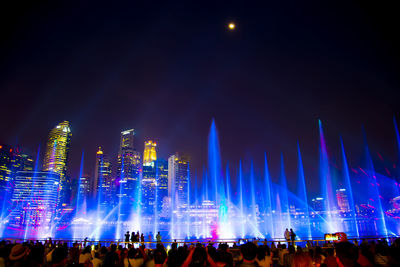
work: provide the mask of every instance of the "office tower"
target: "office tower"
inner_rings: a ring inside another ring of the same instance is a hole
[[[131,130],[121,131],[120,146],[117,163],[117,173],[116,175],[119,185],[117,189],[117,196],[119,199],[120,204],[122,204],[121,209],[121,216],[128,215],[132,207],[135,202],[139,201],[137,193],[140,185],[139,182],[139,177],[141,170],[141,158],[140,153],[135,150],[134,145],[134,129],[129,129]]]
[[[43,164],[43,171],[48,172],[54,172],[59,174],[60,178],[59,191],[57,203],[59,206],[66,203],[67,199],[68,187],[70,187],[66,174],[68,157],[70,145],[71,136],[72,136],[69,123],[68,121],[63,121],[50,131],[46,145],[45,156]]]
[[[15,180],[15,187],[12,196],[12,211],[10,215],[10,223],[16,225],[26,225],[41,226],[50,224],[53,220],[55,215],[60,177],[59,173],[51,172],[18,171],[16,175]]]
[[[12,184],[14,183],[15,176],[18,171],[32,171],[34,163],[32,158],[30,156],[21,153],[19,148],[8,145],[0,145],[0,205],[3,206],[2,204],[10,200],[13,188]]]
[[[156,196],[156,170],[154,166],[154,162],[150,165],[144,165],[143,168],[141,184],[142,196],[142,212],[145,214],[153,214],[154,212]]]
[[[168,162],[163,159],[159,159],[155,161],[156,182],[157,190],[157,211],[161,211],[163,204],[163,203],[167,201],[166,199],[168,196]]]
[[[156,152],[156,148],[157,144],[151,140],[144,142],[144,147],[143,162],[143,166],[147,166],[151,164],[156,160],[157,160]]]
[[[337,202],[339,209],[342,212],[349,212],[350,210],[350,206],[347,194],[346,189],[338,189],[337,191],[336,189],[336,194]]]
[[[83,174],[79,179],[79,200],[81,203],[88,199],[90,197],[91,191],[91,177],[87,174]]]
[[[178,208],[186,204],[187,204],[188,181],[189,177],[189,162],[187,158],[183,156],[178,153],[169,157],[168,162],[168,195],[171,199],[171,204],[173,209]]]
[[[93,199],[97,199],[98,203],[102,205],[113,205],[115,200],[113,194],[112,190],[113,186],[112,173],[112,165],[110,161],[104,154],[100,146],[99,149],[96,153],[96,159],[95,174],[92,185],[92,195]]]

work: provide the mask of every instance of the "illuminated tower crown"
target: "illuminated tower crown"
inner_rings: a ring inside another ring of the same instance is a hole
[[[153,161],[157,160],[156,152],[156,148],[157,144],[151,140],[145,142],[144,147],[143,161],[143,165],[146,166],[150,165]]]

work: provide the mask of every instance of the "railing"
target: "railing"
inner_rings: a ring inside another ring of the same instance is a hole
[[[259,244],[265,244],[271,246],[273,242],[276,245],[280,243],[286,243],[298,246],[309,244],[312,246],[320,246],[328,243],[332,244],[332,241],[327,241],[323,238],[317,238],[307,239],[300,239],[292,241],[288,241],[283,238],[267,239],[242,238],[238,239],[180,239],[164,240],[160,242],[167,247],[176,242],[178,245],[199,243],[206,244],[211,243],[215,244],[222,243],[235,244],[239,245],[246,242],[255,242]],[[81,246],[90,245],[95,245],[99,244],[107,246],[113,244],[125,246],[129,244],[143,244],[147,247],[155,247],[158,242],[157,241],[133,242],[127,242],[120,240],[107,240],[71,239],[51,239],[51,240],[53,244],[66,243],[70,246],[76,242]],[[369,237],[350,237],[346,239],[349,241],[358,244],[365,240],[368,241],[385,239],[390,244],[399,236],[371,236]],[[21,243],[27,241],[40,242],[44,243],[49,241],[50,239],[29,239],[7,238],[0,239],[14,243]]]

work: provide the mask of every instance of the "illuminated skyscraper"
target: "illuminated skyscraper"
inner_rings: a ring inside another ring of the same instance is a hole
[[[157,160],[156,152],[156,148],[157,144],[151,140],[144,142],[144,147],[143,162],[143,166],[147,166],[153,163],[153,161]]]
[[[157,190],[157,211],[161,211],[163,203],[163,201],[167,201],[168,200],[164,199],[168,197],[168,162],[163,159],[159,159],[155,161],[156,182]]]
[[[34,163],[32,158],[25,154],[20,153],[20,148],[7,145],[0,145],[0,201],[1,215],[3,215],[8,205],[2,205],[9,201],[13,192],[13,186],[16,174],[19,171],[32,171]]]
[[[156,197],[156,170],[154,166],[154,162],[151,163],[153,164],[144,165],[143,168],[141,185],[142,195],[142,211],[146,214],[153,214]]]
[[[137,194],[139,186],[139,178],[141,170],[141,158],[140,153],[135,150],[134,145],[134,129],[123,131],[121,132],[120,147],[118,156],[117,169],[117,174],[116,176],[119,183],[119,187],[117,190],[119,201],[122,205],[121,210],[121,216],[128,215],[130,210],[135,202],[139,201]]]
[[[111,205],[114,203],[114,199],[113,195],[112,190],[113,183],[111,173],[112,175],[112,167],[111,163],[104,154],[100,146],[99,149],[96,153],[96,158],[95,175],[91,186],[92,190],[92,197],[98,200],[100,204],[105,205]]]
[[[168,195],[171,199],[172,207],[175,208],[187,204],[188,181],[189,179],[189,162],[187,158],[177,153],[169,157],[168,162]]]
[[[68,187],[66,174],[68,157],[70,145],[71,136],[72,136],[70,128],[68,121],[63,121],[50,131],[47,143],[46,145],[45,156],[43,164],[43,171],[48,172],[54,172],[59,174],[60,178],[58,200],[58,205],[66,203],[67,197],[66,195]]]
[[[42,172],[22,171],[17,173],[15,180],[15,188],[12,197],[12,211],[10,215],[10,223],[16,225],[28,225],[41,226],[50,224],[55,215],[60,177],[59,173],[51,172]]]
[[[346,189],[338,189],[337,191],[336,189],[336,194],[337,202],[339,209],[342,212],[349,212],[350,210],[350,206],[347,194]]]

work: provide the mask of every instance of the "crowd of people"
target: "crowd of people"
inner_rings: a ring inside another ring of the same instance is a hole
[[[356,266],[369,267],[379,267],[400,266],[400,238],[396,239],[389,245],[384,239],[377,241],[364,241],[359,244],[346,241],[334,244],[327,242],[321,247],[308,242],[304,247],[293,245],[291,241],[287,243],[262,242],[256,240],[240,244],[234,243],[230,246],[226,243],[183,243],[179,244],[175,242],[166,248],[161,242],[157,242],[152,249],[146,248],[145,244],[137,244],[136,236],[133,243],[112,244],[105,246],[100,244],[88,245],[86,241],[80,243],[76,242],[69,246],[65,243],[48,240],[44,242],[34,241],[19,243],[4,241],[0,242],[0,267],[7,266],[17,267],[22,266],[41,266],[62,267],[66,266],[101,267],[113,266],[130,267],[260,267],[350,267]]]

